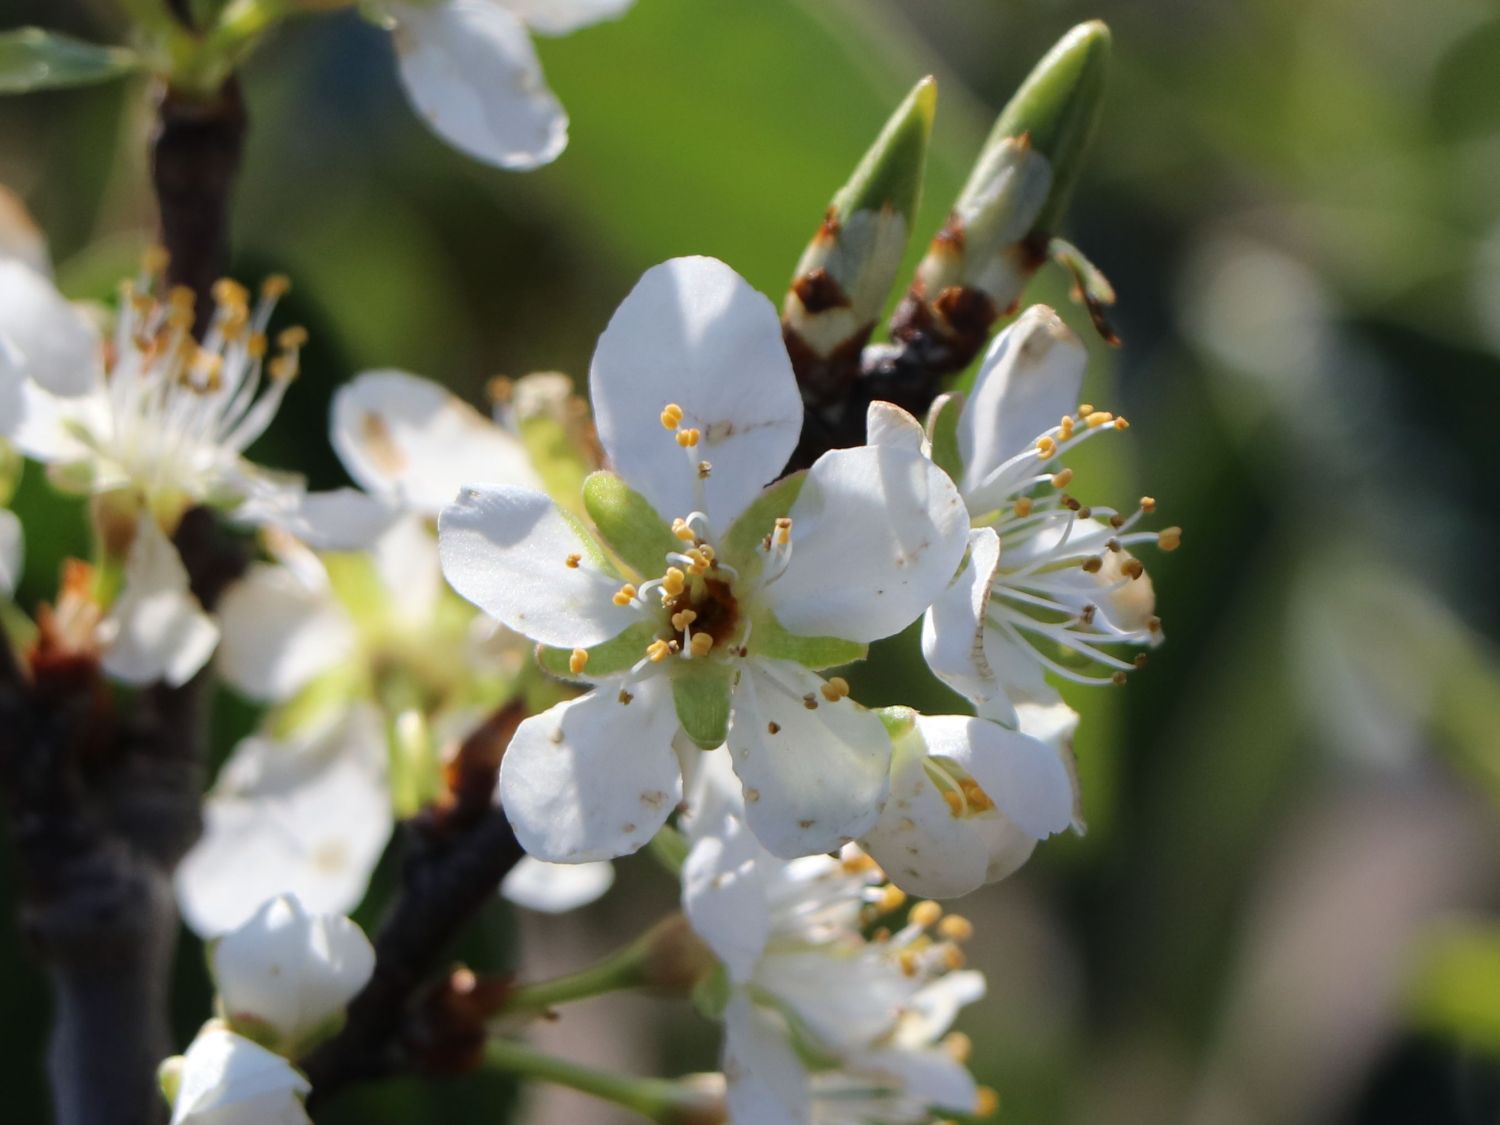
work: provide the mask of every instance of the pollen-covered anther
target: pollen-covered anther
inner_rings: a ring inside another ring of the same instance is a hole
[[[955,914],[949,914],[940,921],[937,931],[940,936],[950,941],[957,942],[963,942],[972,938],[974,931],[974,926],[966,917]]]
[[[1111,682],[1116,686],[1123,686],[1127,680],[1126,672],[1122,670],[1116,670],[1111,677]]]
[[[782,517],[775,520],[774,540],[777,546],[784,546],[788,545],[793,522],[789,517]]]
[[[1065,487],[1073,481],[1074,471],[1070,468],[1064,468],[1052,475],[1051,482],[1052,487],[1060,489]]]
[[[711,560],[700,548],[694,548],[685,553],[690,562],[689,569],[693,574],[701,575],[709,568]]]
[[[247,355],[253,360],[263,359],[267,353],[269,345],[268,336],[263,332],[251,333],[246,345]]]
[[[956,1062],[963,1064],[967,1063],[972,1054],[972,1040],[968,1035],[960,1031],[953,1031],[944,1037],[940,1044],[945,1053]]]
[[[269,300],[275,300],[285,295],[291,288],[290,278],[283,274],[273,274],[266,277],[261,283],[260,292],[262,297]]]
[[[1059,426],[1059,435],[1062,440],[1066,441],[1072,437],[1075,429],[1075,420],[1070,416],[1064,416],[1060,419]]]
[[[698,658],[707,657],[714,645],[713,637],[707,633],[700,632],[692,636],[690,643],[690,651],[692,656]]]
[[[1057,442],[1051,437],[1047,435],[1042,435],[1035,440],[1035,448],[1043,460],[1047,459],[1055,455],[1057,451]]]
[[[925,900],[914,905],[908,916],[909,923],[924,929],[936,924],[942,916],[943,912],[940,904],[931,900]]]
[[[666,572],[662,580],[662,590],[666,596],[675,597],[681,594],[685,588],[686,582],[685,572],[676,567],[670,567]]]
[[[965,967],[967,963],[967,957],[957,945],[950,942],[946,942],[937,947],[940,952],[943,964],[949,971],[957,971]]]
[[[1114,420],[1114,428],[1118,431],[1123,431],[1130,428],[1130,423],[1124,416],[1117,416]]]
[[[658,663],[668,657],[672,650],[667,641],[660,639],[656,639],[646,648],[646,656],[652,663]]]
[[[299,368],[295,355],[283,354],[273,358],[267,366],[267,371],[272,379],[279,382],[289,382],[297,376]]]
[[[992,1087],[982,1086],[977,1090],[974,1112],[975,1116],[984,1117],[992,1116],[998,1112],[1000,1105],[999,1095]]]
[[[696,620],[698,616],[697,612],[691,609],[683,609],[673,614],[670,620],[674,630],[680,632],[684,630]]]
[[[623,607],[629,605],[635,600],[637,593],[636,587],[632,584],[626,583],[614,594],[612,599],[615,605]]]
[[[308,333],[306,328],[301,326],[292,326],[281,331],[277,338],[278,346],[285,350],[294,350],[305,346],[308,341]]]
[[[976,781],[971,778],[965,778],[960,783],[960,788],[971,812],[982,812],[994,808],[994,803]]]
[[[1080,511],[1083,506],[1079,500],[1071,496],[1065,495],[1060,498],[1062,506],[1076,513]]]
[[[671,530],[675,537],[685,542],[693,542],[697,536],[685,519],[678,517],[672,521]]]
[[[848,682],[843,677],[835,676],[829,679],[821,686],[820,691],[824,698],[831,703],[836,702],[850,695],[850,688]]]
[[[841,861],[841,867],[847,873],[873,872],[877,867],[876,861],[866,853],[856,851],[851,853]]]
[[[575,648],[571,653],[569,659],[569,669],[571,674],[578,675],[583,672],[588,662],[589,653],[581,648]]]
[[[1163,529],[1158,532],[1158,547],[1165,552],[1175,551],[1181,545],[1182,529],[1175,526]]]
[[[1078,414],[1080,418],[1085,418],[1094,412],[1094,406],[1090,403],[1081,403],[1078,408]]]
[[[170,262],[170,254],[165,248],[159,245],[151,245],[146,248],[142,255],[141,266],[143,272],[149,276],[154,276],[164,272]]]
[[[695,448],[699,443],[702,434],[698,428],[687,428],[676,431],[676,442],[684,448]]]
[[[669,403],[663,409],[660,415],[660,421],[663,428],[669,431],[676,430],[681,422],[684,415],[683,409],[675,403]]]
[[[1155,634],[1160,634],[1162,630],[1162,622],[1160,618],[1156,616],[1151,616],[1147,622],[1147,628],[1150,633]]]
[[[944,799],[950,810],[951,815],[956,818],[961,816],[964,810],[964,802],[962,797],[958,792],[951,790],[944,790],[942,794]]]
[[[1130,558],[1121,564],[1120,568],[1121,572],[1131,579],[1135,580],[1140,578],[1144,575],[1145,571],[1144,565],[1138,559]]]
[[[490,403],[498,405],[511,402],[514,396],[514,380],[507,376],[501,375],[496,375],[489,378],[485,384],[485,394]]]
[[[1139,503],[1141,511],[1148,514],[1155,511],[1157,504],[1156,500],[1152,497],[1148,496],[1142,496]]]
[[[898,963],[903,974],[910,979],[918,974],[919,964],[917,955],[912,949],[902,949],[898,955]]]
[[[1114,421],[1114,415],[1107,411],[1092,411],[1085,415],[1083,420],[1088,427],[1095,428]]]
[[[1147,666],[1149,659],[1148,653],[1139,653],[1133,658],[1132,663],[1136,669],[1141,669]]]
[[[565,557],[565,565],[571,569],[578,569],[580,565],[582,556],[578,553],[571,553]]]
[[[214,282],[211,288],[211,295],[216,304],[226,307],[245,307],[248,303],[249,293],[243,285],[231,278],[221,278]],[[175,305],[176,290],[174,287],[173,296]]]
[[[1019,518],[1025,518],[1031,514],[1033,507],[1033,503],[1031,499],[1026,497],[1019,497],[1014,504],[1014,513]]]
[[[886,884],[880,891],[876,904],[880,912],[887,913],[897,910],[907,902],[907,895],[902,889],[893,884]]]

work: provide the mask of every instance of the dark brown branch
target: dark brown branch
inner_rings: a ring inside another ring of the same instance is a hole
[[[313,1098],[319,1102],[351,1083],[430,1065],[420,1057],[424,1041],[431,1038],[418,1003],[423,986],[440,966],[443,954],[523,854],[505,817],[492,801],[501,756],[526,712],[516,703],[497,713],[466,740],[448,774],[448,799],[403,825],[406,852],[400,893],[376,939],[376,968],[368,985],[350,1004],[344,1029],[301,1062],[313,1086]]]

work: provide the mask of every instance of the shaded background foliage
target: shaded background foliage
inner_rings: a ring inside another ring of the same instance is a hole
[[[360,369],[392,365],[441,379],[477,402],[487,376],[558,368],[581,378],[608,314],[644,268],[673,254],[712,253],[778,298],[823,206],[910,83],[928,71],[940,79],[939,115],[916,246],[939,225],[991,118],[1035,59],[1074,21],[1104,16],[1117,43],[1102,131],[1065,229],[1115,281],[1122,352],[1093,340],[1061,277],[1045,272],[1028,296],[1055,304],[1092,344],[1091,400],[1132,418],[1129,435],[1081,450],[1079,496],[1124,505],[1148,491],[1187,533],[1183,551],[1149,561],[1170,641],[1125,690],[1076,693],[1090,834],[1046,844],[1019,877],[963,902],[980,927],[972,958],[991,975],[991,998],[968,1018],[978,1074],[1001,1089],[1005,1118],[1030,1123],[1486,1122],[1500,1119],[1500,940],[1495,937],[1500,743],[1495,422],[1500,406],[1500,14],[1481,0],[1263,0],[1102,4],[984,0],[642,0],[629,18],[539,46],[552,83],[573,114],[572,144],[556,165],[523,177],[489,170],[445,148],[416,122],[395,83],[387,36],[346,14],[289,27],[244,75],[253,128],[233,217],[236,274],[291,273],[290,313],[313,330],[302,377],[256,458],[338,483],[325,425],[331,390]],[[23,194],[49,236],[64,290],[106,298],[153,226],[144,170],[144,91],[129,85],[0,100],[0,180]],[[497,902],[457,957],[538,974],[577,966],[670,906],[674,888],[647,860],[626,861],[612,897],[572,919],[515,918]],[[711,1068],[714,1046],[680,1005],[613,997],[580,1006],[541,1034],[571,1055],[646,1072]],[[41,1061],[46,1000],[10,925],[0,928],[0,1073],[14,1120],[46,1120]],[[495,1078],[386,1085],[328,1107],[327,1121],[505,1120],[512,1093]],[[31,533],[23,602],[49,594],[62,556],[83,551],[81,529],[31,469],[17,503]],[[4,0],[0,21],[111,36],[110,4]],[[911,634],[879,646],[855,690],[879,703],[916,675]],[[184,1045],[210,1001],[199,947],[183,943],[176,1018]],[[538,1094],[517,1120],[615,1121],[570,1095]],[[227,695],[219,715],[221,754],[254,715]],[[360,916],[378,919],[382,878]]]

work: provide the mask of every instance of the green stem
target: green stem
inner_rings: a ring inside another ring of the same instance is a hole
[[[650,948],[644,940],[638,940],[604,960],[588,968],[556,978],[520,987],[512,995],[504,1010],[504,1015],[543,1013],[560,1004],[627,989],[640,987],[648,983],[646,969]]]
[[[485,1061],[487,1066],[531,1078],[551,1082],[627,1108],[652,1121],[670,1123],[687,1120],[701,1104],[701,1098],[677,1083],[666,1080],[635,1078],[597,1070],[543,1053],[515,1040],[495,1038],[486,1045]]]

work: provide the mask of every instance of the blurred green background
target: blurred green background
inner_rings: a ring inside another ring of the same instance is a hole
[[[340,480],[325,434],[331,389],[364,367],[397,366],[441,379],[477,402],[486,376],[547,369],[584,374],[597,333],[642,269],[677,253],[718,255],[777,300],[828,199],[913,80],[937,74],[940,111],[916,247],[939,225],[992,117],[1035,60],[1075,21],[1103,16],[1116,33],[1104,123],[1065,230],[1116,283],[1121,352],[1095,340],[1061,277],[1044,271],[1028,297],[1057,305],[1095,350],[1088,397],[1135,423],[1122,439],[1089,444],[1076,492],[1087,501],[1128,505],[1147,491],[1186,533],[1182,551],[1148,559],[1169,641],[1126,689],[1076,693],[1090,834],[1046,844],[1020,876],[963,901],[980,930],[970,954],[991,975],[989,1000],[966,1014],[980,1077],[1001,1090],[1003,1120],[1048,1125],[1500,1122],[1500,670],[1500,535],[1494,491],[1500,460],[1500,12],[1487,0],[1153,0],[1086,6],[1066,0],[642,0],[628,18],[539,46],[551,83],[573,115],[571,147],[554,166],[522,177],[467,162],[422,129],[396,85],[387,36],[347,13],[285,28],[243,75],[253,125],[233,221],[236,274],[291,273],[291,314],[313,330],[304,371],[257,459]],[[50,239],[61,283],[71,296],[107,296],[155,224],[144,169],[147,93],[141,83],[0,100],[0,180],[23,195]],[[648,860],[630,860],[607,901],[570,919],[515,918],[497,904],[462,953],[473,961],[547,974],[579,966],[669,907],[674,889]],[[572,1056],[643,1073],[712,1068],[716,1049],[684,1005],[624,998],[572,1008],[542,1039]],[[47,1120],[41,1061],[47,999],[11,925],[0,926],[0,1069],[8,1121]],[[329,1106],[325,1121],[510,1120],[505,1084],[471,1078],[383,1087]],[[80,537],[32,470],[19,501],[31,537],[24,600],[45,596]],[[3,0],[0,27],[41,24],[103,41],[119,33],[109,3]],[[537,1091],[513,1115],[527,1122],[610,1122],[620,1115],[571,1096]],[[209,1004],[197,946],[183,944],[177,1019],[184,1045]],[[872,703],[910,658],[910,638],[880,648],[864,685]],[[249,716],[225,709],[221,753]],[[379,918],[379,883],[361,918]]]

